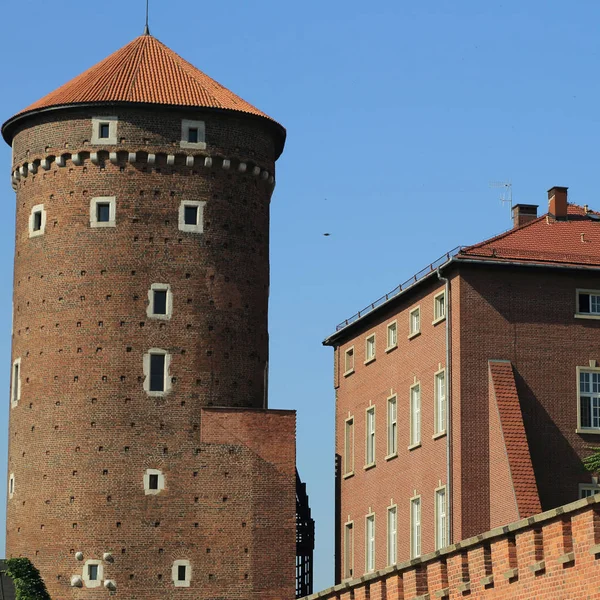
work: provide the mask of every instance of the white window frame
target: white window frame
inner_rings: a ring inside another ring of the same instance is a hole
[[[344,524],[343,555],[343,580],[353,579],[355,575],[354,570],[354,522],[350,520]]]
[[[345,419],[344,438],[344,455],[343,459],[344,463],[343,467],[344,469],[344,476],[347,477],[354,475],[354,444],[355,430],[354,417],[352,416]]]
[[[172,316],[173,304],[173,297],[170,284],[158,283],[152,283],[148,293],[148,301],[147,314],[148,318],[163,320],[170,320]],[[158,314],[154,313],[154,291],[166,291],[166,314]]]
[[[600,300],[596,300],[598,310],[592,312],[592,296],[596,297],[600,299],[600,290],[586,289],[576,289],[576,302],[575,313],[574,317],[582,319],[600,319]],[[579,298],[581,294],[590,296],[589,302],[590,306],[590,312],[580,312],[579,305],[580,303]]]
[[[103,569],[103,565],[101,560],[90,559],[86,561],[83,566],[82,579],[84,583],[87,588],[91,588],[100,587],[104,576]],[[94,565],[98,567],[97,574],[97,579],[93,580],[89,580],[89,566],[94,566]]]
[[[433,300],[433,324],[436,324],[445,320],[446,318],[446,305],[445,290],[434,295]],[[440,298],[442,299],[440,303]]]
[[[170,370],[171,356],[166,350],[159,348],[151,348],[143,355],[143,372],[145,376],[143,386],[145,391],[148,396],[157,397],[161,397],[167,395],[171,389],[171,383]],[[164,374],[164,391],[150,391],[150,355],[165,355]]]
[[[386,334],[386,344],[387,342],[386,353],[392,350],[398,346],[398,332],[397,319],[387,325]],[[393,336],[390,336],[391,331],[394,331]],[[390,341],[390,337],[394,338]],[[389,342],[392,341],[393,343]]]
[[[8,491],[9,499],[12,499],[14,495],[15,489],[15,480],[14,473],[10,473],[8,487]]]
[[[365,421],[365,468],[369,468],[375,466],[376,462],[375,458],[376,444],[376,421],[375,406],[372,405],[367,408],[365,412],[366,416]],[[372,460],[368,461],[370,457]]]
[[[421,330],[421,321],[420,306],[417,306],[409,311],[409,339],[414,337],[420,334]],[[417,316],[417,325],[416,329],[414,321],[416,320],[412,316],[416,314]]]
[[[578,498],[581,499],[586,498],[593,495],[600,494],[600,486],[597,482],[595,483],[580,483],[578,486]]]
[[[376,359],[376,334],[373,333],[366,338],[365,343],[365,364],[372,362]]]
[[[31,212],[29,217],[28,226],[29,238],[37,237],[45,234],[45,230],[47,217],[46,211],[43,204],[39,204],[32,207]],[[41,213],[40,226],[40,230],[34,230],[34,222],[36,213]]]
[[[421,496],[419,495],[415,495],[410,500],[410,558],[413,559],[421,556],[421,550],[422,552],[421,543],[422,539],[421,518],[422,511]]]
[[[344,355],[344,377],[354,373],[355,365],[355,360],[354,345],[345,350]],[[351,360],[351,367],[349,367],[349,360],[348,360],[350,356]]]
[[[415,448],[421,445],[421,389],[420,382],[417,382],[410,386],[409,399],[409,412],[410,442],[409,449]]]
[[[21,359],[20,357],[14,360],[13,365],[11,377],[11,389],[10,394],[11,408],[17,407],[21,397]]]
[[[180,202],[178,221],[178,226],[180,231],[192,233],[203,233],[204,208],[206,201],[184,200]],[[185,224],[185,207],[197,207],[197,224]]]
[[[387,453],[386,460],[397,456],[398,450],[398,408],[397,395],[393,394],[387,398]]]
[[[370,573],[375,571],[376,532],[376,527],[375,514],[372,512],[365,516],[365,573]]]
[[[445,368],[438,370],[434,375],[434,438],[445,434],[447,427],[447,393],[446,370]],[[442,388],[440,390],[440,378],[443,378]]]
[[[434,501],[435,521],[435,550],[438,550],[448,545],[448,514],[447,491],[446,486],[441,486],[435,489]],[[443,499],[443,507],[440,506],[440,500]]]
[[[161,470],[153,469],[146,469],[144,475],[143,480],[145,495],[157,495],[164,490],[165,486],[165,479],[164,475]],[[150,475],[158,475],[158,485],[157,489],[150,489]]]
[[[396,504],[392,504],[387,509],[387,561],[388,567],[397,564],[398,552],[398,513]]]
[[[593,393],[593,392],[582,394],[590,397],[590,412],[593,423],[593,420],[592,408],[595,403],[596,405],[598,417],[597,416],[598,427],[583,427],[581,421],[581,378],[582,374],[596,374],[600,379],[600,368],[596,367],[587,367],[579,366],[576,368],[577,378],[577,426],[576,433],[583,433],[600,434],[600,392]]]
[[[192,578],[192,569],[190,561],[181,559],[173,562],[172,571],[172,580],[175,587],[190,587],[190,583]],[[178,572],[180,566],[186,566],[186,576],[185,580],[179,580],[178,577],[179,573]]]
[[[92,117],[92,129],[91,144],[96,145],[117,145],[118,141],[117,134],[118,120],[118,116],[103,116],[99,117]],[[100,138],[100,126],[107,123],[109,127],[109,138]]]
[[[180,147],[184,149],[206,149],[206,137],[205,122],[196,120],[183,119],[181,126],[181,138]],[[189,130],[194,128],[198,129],[198,142],[188,142]]]
[[[95,228],[101,228],[116,227],[116,196],[110,196],[108,197],[95,197],[90,199],[90,227]],[[109,204],[109,221],[98,221],[97,216],[97,208],[98,204]]]

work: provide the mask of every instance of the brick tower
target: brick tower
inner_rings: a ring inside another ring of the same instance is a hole
[[[202,73],[147,33],[7,121],[1,131],[13,151],[12,180],[17,197],[7,527],[7,555],[29,557],[39,569],[54,600],[98,597],[110,594],[145,600],[171,598],[293,598],[295,549],[295,414],[267,409],[269,254],[269,205],[274,186],[275,162],[283,150],[285,130],[270,118]]]

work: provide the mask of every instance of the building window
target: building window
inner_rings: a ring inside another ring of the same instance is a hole
[[[375,359],[376,355],[376,339],[375,334],[373,334],[366,338],[365,353],[365,363],[371,362]]]
[[[153,283],[148,293],[148,301],[147,316],[150,318],[154,318],[164,320],[170,319],[172,315],[172,292],[169,284],[157,283]]]
[[[388,457],[396,456],[397,452],[397,400],[396,396],[388,397],[387,406],[387,453]]]
[[[13,363],[11,385],[11,407],[16,407],[20,399],[21,391],[21,384],[20,369],[21,359],[17,358]]]
[[[92,137],[91,144],[100,145],[104,144],[109,145],[117,145],[117,130],[118,118],[113,116],[111,117],[92,117]]]
[[[420,333],[420,306],[410,311],[409,316],[409,337],[415,336]]]
[[[419,495],[411,499],[410,504],[410,529],[411,533],[410,542],[410,559],[419,557],[421,554],[421,499]]]
[[[375,407],[373,406],[366,410],[366,462],[365,466],[371,466],[375,464]]]
[[[586,369],[578,367],[578,388],[579,430],[600,430],[600,369]]]
[[[389,507],[387,513],[387,551],[388,565],[394,565],[397,561],[397,508],[395,505]]]
[[[100,587],[103,576],[103,566],[101,561],[97,560],[87,560],[83,567],[83,580],[87,588]]]
[[[33,207],[29,219],[29,237],[36,237],[45,234],[46,218],[46,212],[43,204],[38,204]]]
[[[202,121],[197,121],[184,119],[182,123],[181,139],[180,148],[198,149],[206,149],[205,136],[205,123]]]
[[[344,575],[343,579],[352,579],[354,572],[353,566],[354,558],[354,537],[353,522],[346,522],[344,529],[344,563],[343,567]]]
[[[197,233],[203,233],[203,213],[206,202],[202,201],[193,201],[187,200],[181,202],[179,210],[179,230],[186,232]]]
[[[178,560],[174,561],[172,569],[172,578],[173,582],[176,587],[189,587],[191,579],[191,566],[189,560]]]
[[[596,495],[596,494],[600,494],[600,486],[596,482],[591,484],[579,484],[579,498],[581,499]]]
[[[446,317],[446,309],[445,292],[442,292],[434,296],[434,323],[441,321]]]
[[[600,317],[600,290],[576,290],[576,316],[578,315]]]
[[[354,420],[352,417],[345,420],[344,455],[344,475],[348,476],[353,474],[354,470]]]
[[[9,493],[9,498],[12,498],[14,494],[15,485],[15,481],[14,474],[11,473],[9,479],[8,491]]]
[[[354,372],[354,348],[353,346],[345,351],[344,366],[344,375],[348,375]]]
[[[435,374],[434,379],[434,434],[436,435],[444,433],[446,429],[446,414],[447,410],[446,393],[445,370],[441,370]]]
[[[371,514],[366,516],[366,544],[365,549],[366,565],[366,572],[373,572],[375,569],[375,514]]]
[[[448,544],[447,539],[447,513],[446,488],[442,487],[435,491],[435,549],[438,550],[444,547]]]
[[[145,391],[150,395],[155,396],[162,396],[170,391],[170,379],[169,374],[170,356],[165,350],[154,348],[144,355],[144,376],[145,374],[144,387]]]
[[[387,325],[387,346],[386,350],[390,350],[397,347],[397,322],[395,321]]]
[[[90,225],[92,228],[115,227],[116,225],[116,197],[97,197],[90,200]]]
[[[157,495],[164,489],[165,485],[165,481],[163,473],[159,470],[153,469],[147,469],[144,474],[144,489],[146,495]]]
[[[420,385],[417,383],[410,388],[410,447],[416,446],[421,443],[421,408]]]

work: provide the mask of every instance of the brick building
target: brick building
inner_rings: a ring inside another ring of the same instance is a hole
[[[296,539],[295,413],[268,409],[266,383],[268,365],[269,205],[274,186],[275,163],[284,147],[285,130],[272,119],[215,82],[147,33],[7,121],[1,131],[13,152],[12,179],[17,201],[7,523],[7,555],[29,557],[39,569],[53,599],[85,598],[108,592],[145,600],[171,598],[293,599]]]
[[[334,383],[336,395],[336,581],[345,580],[429,553],[465,538],[596,493],[600,489],[581,462],[600,433],[600,215],[567,202],[567,188],[550,189],[548,213],[538,217],[536,205],[515,205],[512,230],[477,245],[454,250],[340,326],[324,343],[334,348]]]

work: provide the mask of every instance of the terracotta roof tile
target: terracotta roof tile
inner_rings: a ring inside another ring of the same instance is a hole
[[[524,425],[511,362],[490,360],[489,367],[495,400],[499,413],[503,436],[509,463],[520,519],[542,512]]]
[[[84,103],[126,102],[214,108],[238,111],[268,118],[266,114],[237,96],[186,61],[151,35],[142,35],[91,68],[19,113],[19,115],[38,109]]]
[[[462,249],[457,258],[474,258],[499,261],[524,261],[591,265],[600,266],[600,221],[592,219],[589,215],[599,216],[599,213],[592,211],[585,212],[584,208],[577,205],[569,204],[567,221],[559,221],[545,215],[534,220],[519,228],[513,229],[478,244]]]

